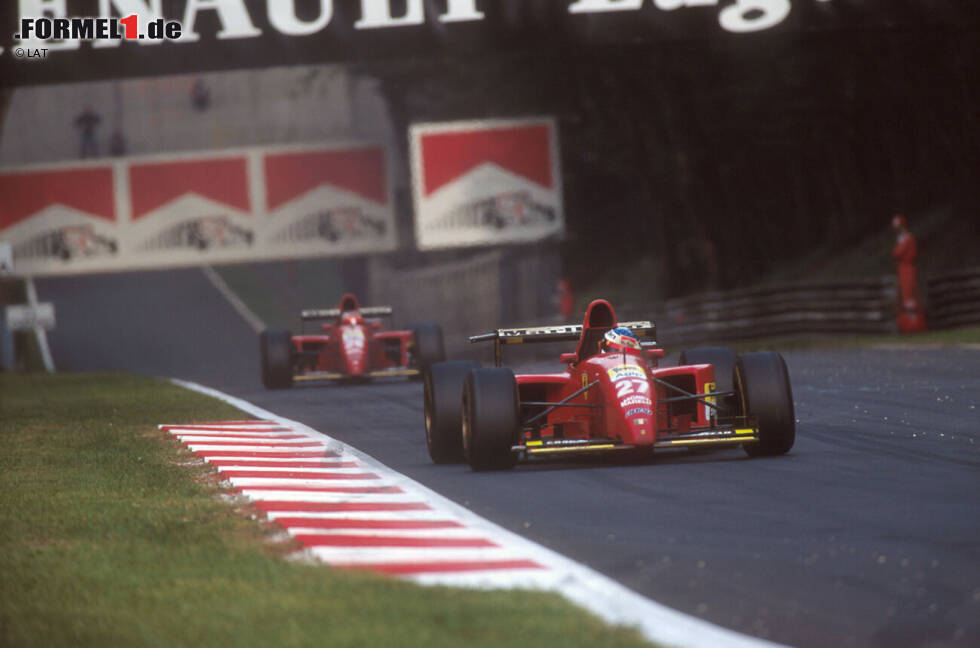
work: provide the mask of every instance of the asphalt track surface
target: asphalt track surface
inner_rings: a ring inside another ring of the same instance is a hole
[[[523,465],[507,473],[473,473],[465,466],[433,466],[425,451],[421,383],[393,380],[353,386],[321,385],[267,392],[260,383],[257,336],[196,268],[175,271],[38,280],[39,299],[56,303],[58,328],[48,336],[57,368],[69,371],[117,369],[196,381],[250,401],[340,439],[503,526],[587,564],[654,600],[729,628],[795,646],[980,646],[980,351],[967,349],[859,350],[785,353],[790,371],[798,421],[796,446],[785,458],[749,459],[739,450],[663,455],[644,465],[590,461]]]

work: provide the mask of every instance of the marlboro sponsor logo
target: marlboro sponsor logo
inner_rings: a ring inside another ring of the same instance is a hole
[[[16,271],[36,275],[66,274],[351,254],[389,251],[397,247],[394,214],[386,149],[375,143],[289,147],[255,147],[219,152],[195,152],[147,157],[120,157],[104,163],[86,162],[27,167],[0,172],[0,239],[9,245]]]
[[[188,195],[195,195],[246,213],[250,208],[245,156],[226,158],[170,161],[166,162],[133,164],[129,170],[133,220],[139,220],[151,216],[159,210]]]
[[[110,236],[100,234],[92,224],[57,226],[46,228],[40,233],[16,245],[14,249],[19,258],[29,260],[37,258],[56,258],[63,261],[106,254],[115,254],[118,249],[117,241]]]
[[[344,206],[333,209],[326,209],[300,216],[284,227],[278,229],[272,240],[276,243],[285,243],[316,240],[321,240],[330,243],[350,242],[355,239],[376,239],[384,237],[388,224],[383,217],[366,214],[361,208],[354,206]]]
[[[251,202],[248,188],[247,163],[245,156],[135,164],[129,168],[131,207],[134,225],[131,239],[136,249],[152,252],[171,252],[178,249],[203,251],[221,248],[250,246],[254,239],[254,224],[251,217]]]
[[[563,219],[555,126],[551,119],[527,119],[510,121],[461,122],[415,125],[411,130],[413,184],[416,212],[416,231],[419,248],[426,249],[457,246],[528,242],[563,233]]]
[[[254,235],[252,230],[235,225],[227,215],[212,215],[196,217],[166,228],[143,241],[141,248],[147,250],[172,250],[176,248],[189,248],[203,251],[209,249],[235,246],[252,245]]]
[[[3,199],[0,203],[0,229],[10,228],[52,206],[59,206],[108,221],[116,220],[113,200],[112,169],[107,167],[83,167],[54,170],[25,171],[0,174],[0,195]]]
[[[378,145],[343,149],[287,152],[266,155],[263,161],[267,190],[267,199],[272,224],[269,245],[316,250],[341,250],[348,252],[388,250],[394,247],[394,214],[392,209],[384,150]]]
[[[556,218],[556,211],[552,206],[534,201],[528,191],[502,194],[460,205],[441,217],[433,219],[428,226],[431,230],[439,230],[480,227],[500,230],[505,228],[528,226],[540,223],[553,222]]]
[[[14,254],[28,270],[34,262],[63,262],[115,254],[118,250],[113,188],[113,169],[107,166],[13,172],[0,175],[0,230],[12,246]]]

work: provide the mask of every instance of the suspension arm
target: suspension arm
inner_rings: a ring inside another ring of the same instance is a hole
[[[576,391],[561,401],[552,405],[546,409],[522,423],[522,425],[528,425],[541,418],[546,416],[557,408],[564,406],[573,399],[586,392],[590,389],[598,384],[600,380],[595,380]]]

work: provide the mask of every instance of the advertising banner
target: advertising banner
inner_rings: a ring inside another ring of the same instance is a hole
[[[0,239],[12,246],[15,272],[24,275],[54,275],[320,256],[332,256],[390,251],[396,246],[393,203],[385,148],[370,143],[300,147],[261,147],[220,152],[125,158],[111,162],[71,163],[0,170]]]
[[[114,167],[102,164],[84,166],[4,172],[0,173],[0,239],[10,244],[13,250],[14,266],[20,272],[30,268],[71,266],[81,271],[101,268],[116,262],[119,256],[119,216],[114,192],[115,172]]]
[[[974,30],[978,24],[975,3],[962,0],[930,0],[926,2],[897,2],[893,0],[350,0],[165,0],[6,0],[0,3],[0,83],[19,85],[356,60],[405,58],[432,53],[500,52],[516,43],[551,54],[557,41],[579,51],[610,45],[737,39],[751,42],[757,35],[896,30]]]
[[[528,118],[513,120],[492,120],[418,124],[410,128],[412,174],[417,246],[422,250],[452,247],[532,242],[564,233],[564,223],[556,125],[552,118]]]
[[[149,263],[188,264],[201,263],[205,255],[211,262],[246,259],[255,246],[257,221],[249,189],[247,156],[237,156],[151,162],[135,162],[127,166],[130,220],[125,239],[126,251],[134,253]]]
[[[392,207],[389,197],[383,148],[374,147],[356,149],[275,153],[264,156],[264,173],[271,227],[266,244],[270,250],[297,250],[311,255],[364,252],[393,249],[396,245]]]

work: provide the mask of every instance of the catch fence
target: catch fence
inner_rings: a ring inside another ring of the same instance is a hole
[[[878,279],[850,282],[782,284],[725,292],[715,292],[668,300],[663,306],[657,321],[661,340],[666,344],[696,344],[712,341],[740,341],[754,338],[833,333],[838,334],[890,333],[895,331],[895,294],[894,277],[883,277]]]
[[[980,267],[973,267],[929,279],[926,284],[927,290],[927,319],[930,329],[944,329],[973,324],[980,324]]]

